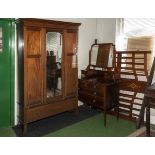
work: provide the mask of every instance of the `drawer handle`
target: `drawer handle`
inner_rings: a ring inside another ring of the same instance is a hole
[[[96,86],[93,87],[96,88]]]
[[[97,102],[95,101],[97,100],[93,100],[93,103]]]
[[[94,96],[95,95],[98,93],[94,92]]]

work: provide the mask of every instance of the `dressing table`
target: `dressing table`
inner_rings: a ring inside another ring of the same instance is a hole
[[[102,110],[104,113],[103,112],[104,118],[104,126],[106,126],[106,115],[108,110],[111,110],[115,108],[118,102],[117,93],[117,83],[115,79],[114,72],[114,64],[115,46],[111,43],[104,43],[100,44],[93,44],[89,52],[89,64],[86,69],[81,71],[81,79],[79,79],[78,88],[79,86],[78,95],[78,99],[84,103],[95,107]]]

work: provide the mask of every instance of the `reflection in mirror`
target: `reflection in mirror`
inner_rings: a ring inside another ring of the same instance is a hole
[[[109,67],[113,67],[113,62],[114,54],[113,56],[114,52],[114,48],[115,47],[111,46],[109,52],[109,53],[108,65],[107,66]]]
[[[95,45],[92,47],[91,54],[91,65],[96,65],[98,52],[99,45]]]
[[[61,33],[57,32],[47,32],[46,37],[46,52],[47,57],[46,74],[46,81],[47,87],[46,85],[47,98],[54,98],[52,97],[58,96],[62,94],[62,80],[61,67],[62,49],[62,38]]]
[[[90,65],[95,65],[93,66],[104,68],[113,67],[113,58],[114,48],[113,44],[109,44],[111,43],[107,44],[103,44],[93,45],[90,53]]]
[[[2,28],[0,26],[0,52],[2,52],[2,48],[3,44],[2,39]]]

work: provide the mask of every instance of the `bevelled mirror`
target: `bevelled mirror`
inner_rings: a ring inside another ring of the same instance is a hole
[[[2,28],[0,26],[0,51],[1,53],[3,49],[1,48],[3,48],[2,35]]]
[[[93,66],[101,68],[108,68],[113,67],[113,60],[114,54],[113,56],[114,52],[114,45],[110,43],[105,44],[107,43],[103,44],[96,44],[92,45],[92,47],[90,53],[90,65]]]
[[[47,98],[53,98],[62,94],[62,71],[61,67],[62,57],[62,37],[61,33],[57,32],[47,32],[46,35],[46,55],[47,59],[46,66],[46,94]]]
[[[93,45],[91,51],[91,58],[90,56],[91,62],[90,60],[91,64],[92,65],[96,65],[98,52],[99,45]]]

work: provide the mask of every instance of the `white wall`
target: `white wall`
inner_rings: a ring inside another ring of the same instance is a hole
[[[96,36],[98,40],[99,43],[114,43],[115,45],[115,41],[116,25],[116,18],[98,18],[97,21],[97,27]]]

